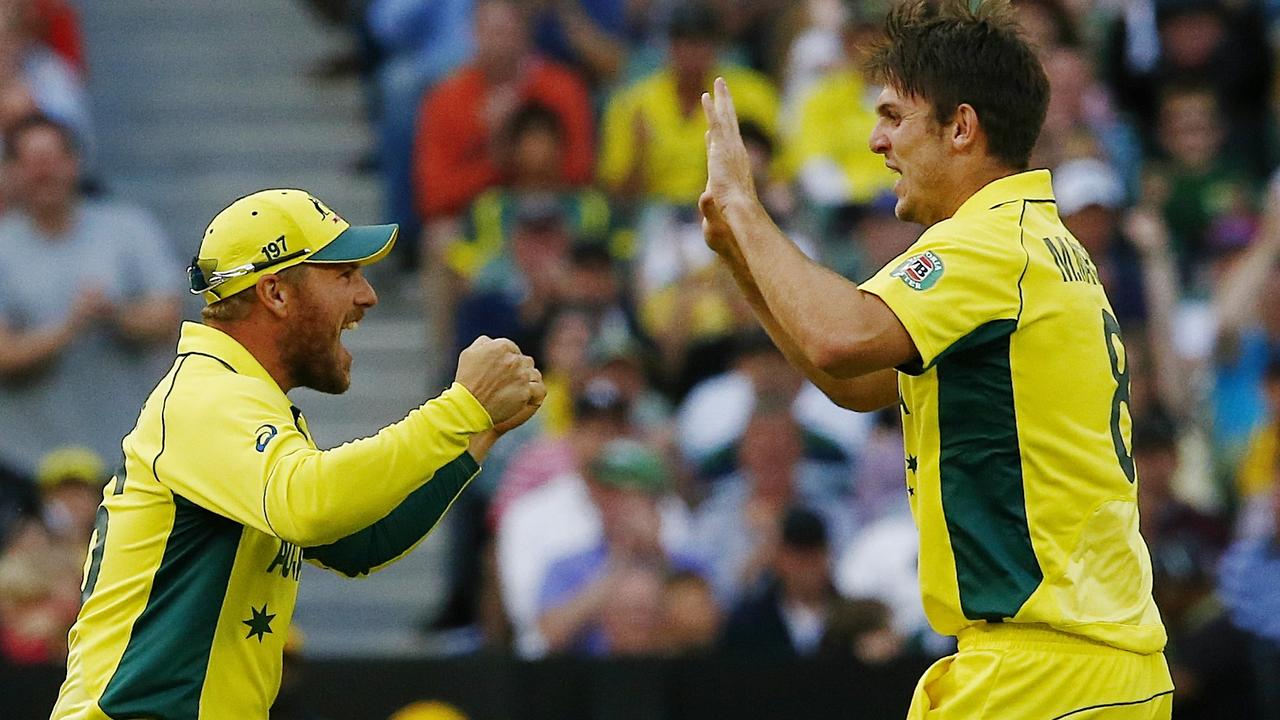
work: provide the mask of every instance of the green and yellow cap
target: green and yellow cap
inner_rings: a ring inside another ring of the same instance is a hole
[[[47,453],[41,460],[36,471],[36,479],[39,486],[46,490],[56,487],[65,482],[77,482],[99,487],[107,482],[108,476],[105,464],[100,456],[91,449],[80,446],[63,446]]]
[[[663,458],[656,450],[638,441],[624,438],[610,441],[603,447],[599,456],[588,466],[590,478],[602,485],[614,488],[636,490],[653,495],[663,494],[669,487],[669,475]]]
[[[260,276],[302,263],[357,263],[365,265],[379,261],[390,252],[399,233],[396,224],[353,226],[308,192],[296,189],[267,189],[240,198],[217,214],[204,232],[198,253],[188,268],[191,293],[203,295],[207,304],[212,304],[252,286]]]

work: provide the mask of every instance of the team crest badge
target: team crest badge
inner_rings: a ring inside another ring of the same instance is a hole
[[[944,272],[944,266],[940,257],[932,251],[926,251],[908,258],[892,271],[891,275],[900,279],[909,287],[918,291],[927,290],[935,285]]]

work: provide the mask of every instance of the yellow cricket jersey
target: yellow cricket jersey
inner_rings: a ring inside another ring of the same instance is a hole
[[[644,193],[670,203],[691,204],[697,201],[707,182],[705,135],[707,124],[702,107],[696,106],[687,114],[682,113],[674,73],[665,68],[621,90],[608,102],[602,121],[601,153],[598,168],[599,179],[608,184],[618,184],[624,181],[637,159],[637,152],[642,151],[647,183]],[[766,77],[751,70],[733,67],[720,67],[708,79],[704,87],[711,88],[711,78],[722,75],[731,87],[737,113],[743,122],[754,122],[771,135],[776,133],[779,107],[776,90]],[[638,117],[647,128],[647,148],[636,148],[636,123]]]
[[[948,635],[982,622],[1039,623],[1133,652],[1152,653],[1162,650],[1167,638],[1151,594],[1152,573],[1147,549],[1139,534],[1135,470],[1130,450],[1129,369],[1118,326],[1091,259],[1058,218],[1049,172],[1040,169],[995,180],[968,199],[951,218],[933,225],[907,251],[861,287],[883,299],[905,326],[920,353],[920,363],[899,370],[908,497],[920,534],[919,578],[926,612],[935,630]]]
[[[148,718],[265,719],[279,687],[283,647],[295,602],[301,561],[306,559],[351,576],[365,574],[404,555],[426,535],[479,468],[466,450],[469,436],[492,426],[485,409],[459,384],[373,436],[326,451],[318,450],[300,413],[252,355],[226,333],[189,322],[183,328],[175,363],[144,404],[135,429],[123,440],[124,466],[106,486],[86,564],[81,612],[71,632],[67,677],[52,715],[53,719]]]

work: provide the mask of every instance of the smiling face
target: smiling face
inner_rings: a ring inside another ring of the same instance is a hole
[[[280,352],[294,385],[308,387],[324,393],[341,394],[350,387],[351,353],[340,343],[343,329],[353,329],[368,309],[377,303],[377,296],[356,263],[339,264],[305,265],[296,280],[295,307],[285,331],[280,337]]]
[[[925,99],[912,95],[902,95],[889,84],[882,91],[876,101],[878,119],[870,137],[869,144],[872,151],[885,157],[885,165],[901,176],[893,188],[897,199],[895,214],[899,220],[929,226],[947,217],[952,208],[945,206],[951,181],[947,172],[951,162],[948,138],[949,125],[940,125],[932,116],[932,107]]]

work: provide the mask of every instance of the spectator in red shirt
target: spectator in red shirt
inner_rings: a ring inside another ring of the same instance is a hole
[[[427,221],[458,215],[482,191],[500,182],[504,140],[502,131],[517,109],[531,101],[544,105],[560,117],[565,133],[564,178],[573,185],[589,182],[594,161],[592,144],[593,128],[591,107],[587,87],[572,70],[538,57],[531,50],[528,19],[518,5],[510,0],[483,0],[475,7],[475,59],[444,80],[426,96],[419,118],[415,149],[414,170],[418,208]]]

